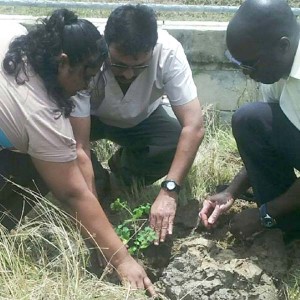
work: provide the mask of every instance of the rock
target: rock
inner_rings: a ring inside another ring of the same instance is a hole
[[[233,270],[241,276],[254,283],[259,283],[261,277],[263,272],[259,267],[249,260],[243,259],[234,259],[229,262]]]
[[[268,274],[264,273],[263,269],[250,259],[238,258],[236,253],[229,249],[221,249],[215,242],[199,237],[197,238],[190,238],[182,243],[181,251],[175,256],[173,260],[163,272],[160,281],[161,286],[165,289],[165,293],[170,299],[209,300],[226,300],[246,299],[265,300],[277,300],[277,290],[273,283],[272,279]]]
[[[255,238],[251,247],[245,253],[245,257],[257,257],[256,262],[266,273],[271,274],[276,277],[281,277],[285,275],[288,269],[288,258],[286,249],[283,238],[283,234],[281,230],[277,229],[273,229],[271,230],[266,230],[257,236]]]

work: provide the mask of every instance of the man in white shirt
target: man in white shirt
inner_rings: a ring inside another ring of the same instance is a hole
[[[239,151],[245,167],[234,179],[226,190],[205,200],[200,215],[202,222],[207,228],[211,228],[216,222],[219,216],[230,208],[238,196],[249,187],[253,188],[255,200],[259,208],[247,209],[235,216],[232,222],[232,233],[248,236],[264,228],[280,228],[284,231],[300,231],[300,179],[296,176],[294,169],[300,170],[300,66],[299,25],[291,9],[285,0],[246,0],[230,22],[227,31],[227,45],[231,55],[231,60],[242,68],[244,73],[256,81],[263,83],[261,88],[264,102],[250,103],[240,108],[233,116],[232,127]]]
[[[122,146],[109,161],[109,166],[114,175],[128,187],[135,181],[143,185],[148,185],[165,176],[161,189],[151,208],[150,223],[157,233],[158,239],[155,243],[163,242],[167,234],[172,234],[173,225],[176,209],[179,191],[184,179],[192,164],[204,134],[201,108],[191,71],[182,47],[180,43],[165,31],[157,30],[157,23],[154,11],[145,5],[123,5],[114,10],[108,19],[104,34],[108,49],[108,58],[103,68],[95,79],[91,97],[91,107],[86,107],[79,97],[77,101],[77,106],[72,116],[75,135],[78,145],[84,149],[83,154],[82,165],[89,165],[88,160],[84,153],[88,152],[88,140],[85,129],[90,129],[87,120],[91,112],[91,140],[108,139]],[[101,177],[105,180],[106,174],[99,165],[93,169],[98,169]],[[86,168],[86,177],[90,182],[92,177],[90,170]],[[162,99],[166,95],[170,103],[164,105]]]

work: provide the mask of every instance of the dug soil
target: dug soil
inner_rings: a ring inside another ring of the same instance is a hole
[[[179,208],[173,238],[158,246],[151,246],[146,252],[143,261],[151,278],[155,284],[161,295],[161,299],[210,300],[262,299],[266,300],[287,299],[285,288],[285,283],[290,275],[294,273],[300,267],[299,239],[284,236],[279,229],[266,230],[246,240],[239,240],[233,237],[228,230],[231,218],[236,212],[251,206],[247,201],[238,200],[234,210],[220,218],[219,224],[211,231],[206,231],[201,225],[197,224],[199,201],[192,201],[186,206]]]

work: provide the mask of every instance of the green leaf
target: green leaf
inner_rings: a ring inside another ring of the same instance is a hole
[[[116,231],[123,243],[130,244],[128,250],[130,254],[136,254],[145,249],[149,247],[153,241],[157,238],[154,230],[148,226],[146,226],[138,231],[136,235],[133,235],[139,227],[139,223],[137,220],[143,216],[149,214],[151,206],[149,203],[140,205],[132,210],[129,207],[127,201],[122,201],[118,198],[112,205],[114,210],[121,210],[125,209],[130,215],[129,219],[124,220],[122,224],[120,224],[116,227]]]
[[[118,212],[128,208],[128,203],[126,201],[122,201],[120,198],[117,198],[112,204],[111,202],[110,208],[114,211]]]

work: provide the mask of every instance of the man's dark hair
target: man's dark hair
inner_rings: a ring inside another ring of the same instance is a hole
[[[73,12],[66,9],[60,9],[53,12],[49,18],[42,19],[40,24],[34,29],[29,31],[28,34],[18,37],[11,43],[3,61],[4,70],[10,75],[14,75],[17,83],[21,85],[29,80],[27,62],[42,79],[49,95],[53,97],[62,113],[66,116],[70,115],[74,105],[71,99],[66,95],[57,78],[58,75],[59,57],[61,53],[67,54],[71,66],[74,66],[93,56],[93,60],[90,67],[97,66],[100,61],[105,59],[107,54],[106,46],[103,38],[95,26],[90,22],[83,19],[79,19]],[[22,79],[21,72],[25,73],[26,79]]]
[[[155,13],[153,9],[145,5],[132,5],[123,5],[115,9],[109,16],[105,29],[104,36],[107,44],[116,43],[118,47],[118,50],[127,55],[134,55],[152,50],[156,44],[158,35],[157,32],[157,22]]]

